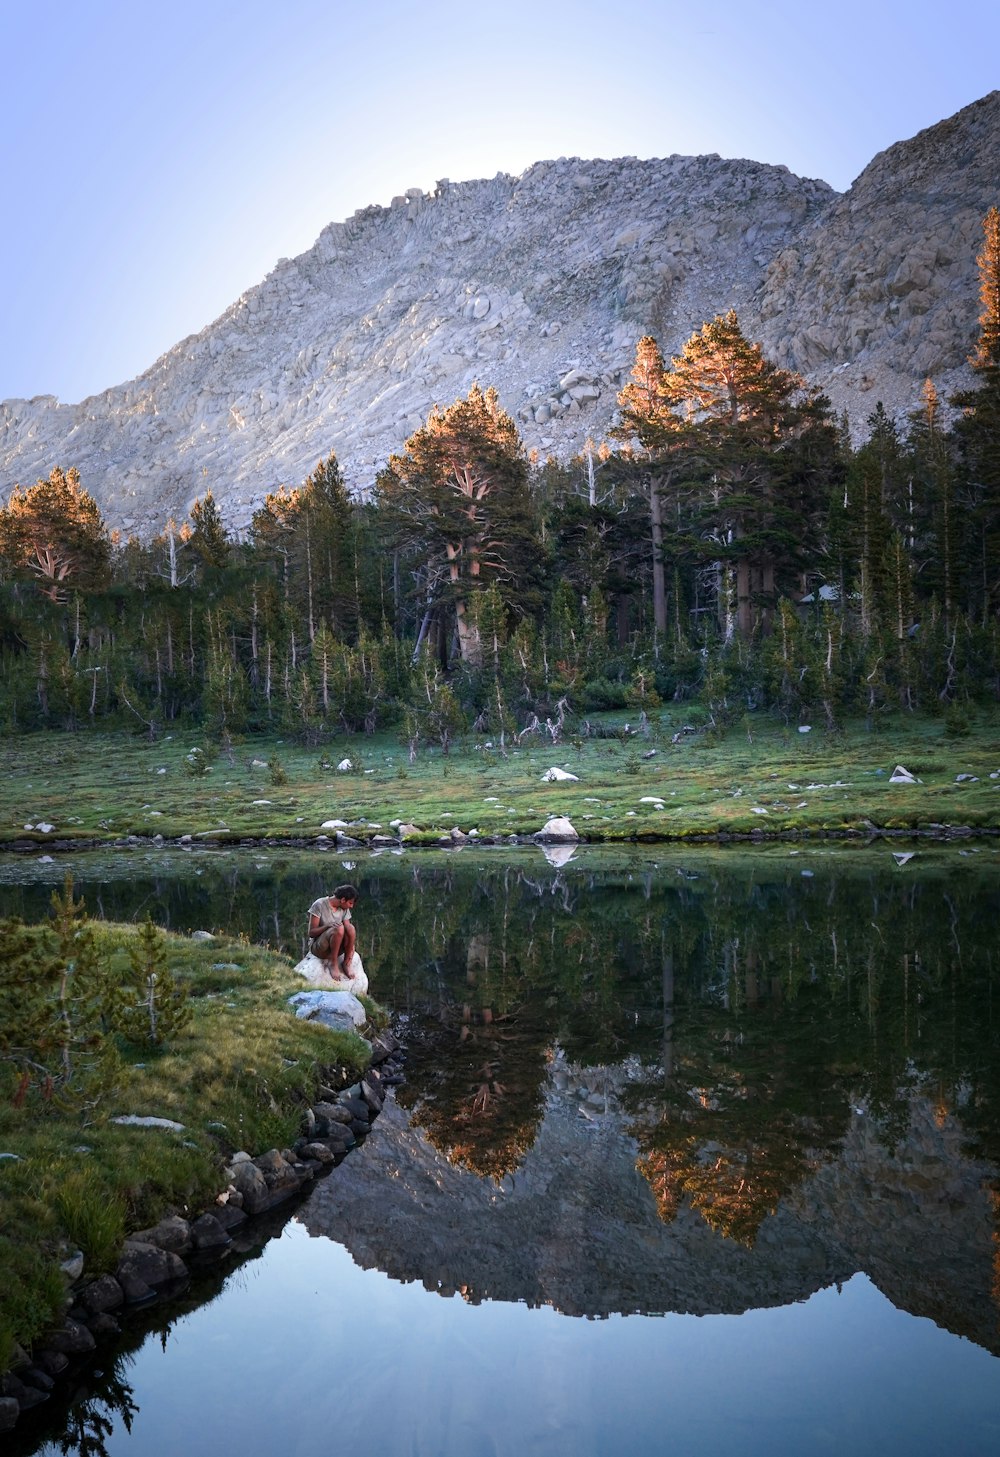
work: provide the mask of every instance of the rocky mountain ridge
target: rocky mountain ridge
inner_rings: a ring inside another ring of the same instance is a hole
[[[652,331],[668,355],[708,318],[731,307],[779,363],[800,370],[860,427],[878,398],[897,414],[916,407],[922,377],[932,373],[943,396],[963,381],[978,310],[975,271],[981,217],[1000,195],[1000,91],[879,155],[845,194],[779,167],[715,156],[539,162],[522,174],[414,190],[326,227],[311,250],[277,267],[204,331],[179,343],[138,378],[71,406],[49,396],[0,403],[0,491],[74,464],[111,524],[145,537],[211,487],[230,525],[241,531],[269,488],[300,483],[319,458],[335,450],[353,490],[366,491],[380,465],[437,403],[447,405],[476,381],[495,385],[531,449],[565,458],[606,435],[640,335]]]
[[[358,1264],[448,1295],[461,1289],[466,1299],[549,1304],[566,1314],[604,1317],[614,1313],[729,1313],[786,1305],[863,1272],[895,1305],[998,1353],[996,1310],[993,1298],[994,1216],[990,1189],[993,1167],[969,1157],[959,1119],[941,1115],[921,1093],[910,1095],[907,1127],[891,1150],[862,1105],[856,1108],[839,1151],[822,1159],[762,1223],[752,1248],[714,1231],[685,1197],[669,1225],[660,1220],[652,1192],[637,1168],[637,1148],[618,1098],[633,1069],[581,1068],[556,1056],[535,1140],[516,1172],[498,1185],[455,1164],[430,1143],[416,1118],[389,1099],[362,1156],[340,1167],[336,1181],[318,1185],[299,1217],[309,1231],[344,1243]],[[603,1096],[582,1096],[599,1086]]]

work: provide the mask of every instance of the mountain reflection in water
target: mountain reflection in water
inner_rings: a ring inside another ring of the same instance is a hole
[[[569,1070],[559,1057],[552,1069],[538,1132],[518,1169],[499,1183],[447,1159],[406,1111],[390,1101],[365,1149],[316,1190],[299,1216],[308,1229],[344,1244],[359,1264],[470,1302],[498,1300],[551,1305],[566,1314],[604,1317],[613,1313],[732,1313],[791,1303],[863,1270],[895,1305],[973,1339],[993,1352],[1000,1350],[994,1282],[994,1205],[985,1167],[963,1156],[961,1129],[953,1118],[941,1121],[925,1098],[913,1097],[908,1132],[890,1153],[862,1112],[853,1115],[837,1153],[815,1164],[793,1193],[762,1218],[753,1240],[738,1240],[716,1230],[698,1207],[683,1197],[665,1222],[622,1103],[635,1088],[624,1069]],[[588,1096],[595,1083],[607,1089],[608,1112],[592,1114]]]
[[[893,1304],[998,1355],[1000,1351],[1000,984],[995,926],[996,851],[922,850],[901,868],[888,851],[606,852],[582,846],[566,866],[552,867],[536,852],[360,858],[346,867],[362,889],[356,919],[374,994],[401,1017],[407,1049],[406,1078],[365,1144],[319,1185],[296,1215],[306,1231],[344,1245],[358,1266],[487,1308],[516,1303],[591,1318],[635,1313],[732,1314],[788,1307],[863,1272]],[[166,856],[149,876],[77,878],[90,904],[119,917],[148,909],[172,926],[218,925],[297,950],[304,907],[342,872],[340,860],[283,856],[271,866],[256,851],[251,862],[234,856],[199,857],[200,880],[180,880]],[[992,1386],[970,1374],[967,1389],[986,1410]],[[306,1241],[319,1262],[325,1242]],[[364,1326],[362,1308],[344,1314]]]

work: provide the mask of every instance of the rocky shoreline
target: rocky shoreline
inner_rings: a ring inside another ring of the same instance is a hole
[[[181,1295],[195,1272],[239,1250],[245,1226],[297,1196],[339,1164],[366,1135],[382,1109],[387,1089],[401,1081],[402,1046],[393,1032],[385,1029],[371,1039],[371,1063],[360,1081],[340,1087],[319,1085],[315,1102],[305,1110],[302,1135],[290,1149],[272,1149],[253,1158],[243,1150],[232,1154],[225,1171],[227,1183],[212,1207],[191,1220],[173,1214],[150,1229],[134,1232],[125,1240],[115,1271],[87,1279],[83,1254],[77,1251],[62,1267],[67,1280],[66,1313],[62,1324],[45,1335],[30,1355],[21,1349],[7,1372],[0,1377],[0,1432],[11,1431],[22,1414],[40,1406],[92,1359],[101,1345],[119,1335],[130,1314]]]
[[[123,837],[66,839],[24,838],[0,842],[0,854],[65,853],[97,850],[162,849],[298,849],[338,853],[349,850],[400,850],[453,849],[465,846],[514,847],[543,844],[602,845],[645,844],[746,844],[843,840],[861,841],[922,839],[936,841],[1000,837],[1000,826],[931,824],[923,827],[891,828],[868,823],[862,826],[825,829],[719,831],[683,830],[674,833],[641,829],[623,836],[575,833],[555,834],[542,831],[526,835],[466,835],[461,832],[418,840],[377,835],[368,838],[289,835],[246,836],[214,833],[176,837],[128,835]]]

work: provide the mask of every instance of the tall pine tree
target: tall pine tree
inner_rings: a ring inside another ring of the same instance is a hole
[[[984,622],[1000,609],[1000,211],[994,205],[983,220],[984,248],[977,258],[982,309],[979,318],[980,332],[977,347],[969,361],[975,376],[974,386],[953,396],[952,403],[963,411],[955,426],[965,487],[969,494],[974,538],[974,602]]]

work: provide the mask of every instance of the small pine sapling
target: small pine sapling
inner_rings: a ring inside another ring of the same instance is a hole
[[[72,1090],[72,1098],[98,1096],[114,1083],[116,1062],[112,1045],[104,1037],[111,1024],[114,988],[108,967],[100,958],[83,899],[75,900],[72,874],[67,872],[62,893],[52,892],[52,927],[55,938],[55,951],[43,969],[55,978],[53,1040],[58,1050],[59,1072],[55,1081],[63,1088]]]
[[[45,1081],[49,1075],[41,1059],[50,1023],[50,1011],[43,984],[38,975],[38,939],[16,919],[0,919],[0,1062],[12,1067],[18,1076],[12,1092],[15,1106],[22,1103],[33,1081]]]
[[[116,1027],[128,1041],[159,1047],[186,1028],[191,1016],[187,988],[179,984],[168,967],[165,942],[161,930],[148,917],[140,928],[135,942],[129,951],[130,973],[123,998],[116,1011]]]

